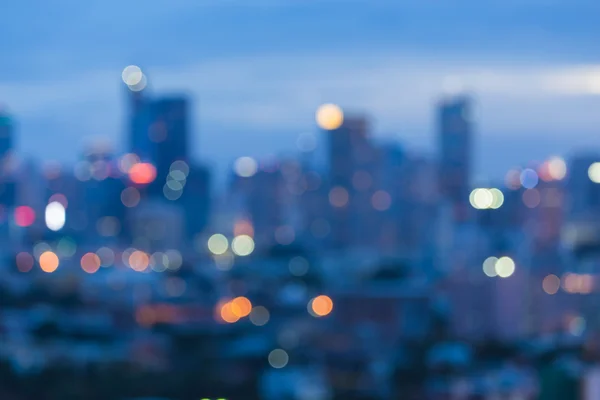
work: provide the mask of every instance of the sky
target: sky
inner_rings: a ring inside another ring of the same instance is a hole
[[[450,0],[154,0],[146,2],[119,0],[61,1],[21,0],[4,7],[0,27],[0,101],[17,122],[17,145],[19,153],[45,160],[75,161],[89,141],[109,140],[119,152],[125,149],[125,98],[121,72],[126,65],[139,65],[149,78],[148,90],[156,95],[186,93],[192,98],[192,151],[196,159],[221,169],[240,156],[263,157],[294,152],[298,134],[317,131],[313,115],[320,103],[338,103],[346,113],[364,113],[370,117],[375,138],[399,140],[406,148],[433,153],[435,146],[434,108],[441,95],[459,89],[471,92],[475,105],[476,179],[499,178],[511,167],[557,154],[567,156],[580,149],[596,148],[600,124],[600,31],[597,27],[600,7],[598,0]]]

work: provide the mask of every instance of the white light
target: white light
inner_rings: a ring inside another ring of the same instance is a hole
[[[501,207],[503,205],[504,201],[504,196],[502,192],[498,189],[496,188],[491,188],[493,189],[489,189],[489,191],[492,196],[492,203],[489,208],[493,209],[497,209]]]
[[[485,275],[489,277],[493,277],[497,276],[496,268],[496,264],[498,260],[498,258],[494,257],[488,257],[483,263],[483,271]]]
[[[515,264],[513,260],[509,257],[504,256],[498,259],[495,264],[495,270],[497,275],[502,278],[506,278],[511,276],[515,270]]]
[[[61,203],[57,202],[52,202],[48,204],[45,210],[45,218],[46,224],[49,229],[53,231],[57,231],[63,228],[65,224],[66,218],[65,208]]]
[[[239,256],[246,256],[250,255],[253,251],[255,246],[252,237],[245,235],[239,235],[234,238],[232,242],[232,249],[235,254]]]
[[[567,167],[565,162],[563,158],[557,157],[552,157],[548,162],[548,170],[551,177],[555,180],[561,180],[566,177],[567,171]]]
[[[479,209],[487,209],[491,207],[494,203],[494,195],[489,189],[479,188],[472,191],[469,198],[471,204],[474,208]]]
[[[143,78],[143,74],[141,69],[137,66],[133,65],[130,65],[123,69],[122,75],[122,79],[124,83],[131,87],[140,84]]]
[[[234,170],[236,174],[242,177],[251,177],[257,172],[258,166],[257,162],[253,158],[249,157],[241,157],[236,160],[234,166]]]
[[[591,164],[588,170],[588,175],[590,180],[595,183],[600,183],[600,162],[596,162],[592,164]]]
[[[287,365],[289,361],[289,357],[286,351],[282,349],[276,349],[272,351],[271,351],[268,357],[269,364],[274,368],[278,369],[283,368]]]
[[[217,255],[222,255],[227,251],[228,247],[228,240],[224,235],[220,234],[213,234],[208,240],[208,248],[211,253]]]

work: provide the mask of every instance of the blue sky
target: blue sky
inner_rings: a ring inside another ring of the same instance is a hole
[[[433,108],[438,97],[456,83],[476,94],[478,176],[500,177],[507,168],[525,161],[596,145],[600,123],[600,57],[598,53],[600,2],[592,0],[487,0],[395,0],[241,0],[61,1],[21,0],[4,8],[0,30],[0,102],[8,106],[18,122],[18,151],[44,159],[75,160],[85,142],[102,136],[121,149],[124,142],[123,87],[119,77],[124,66],[135,63],[144,69],[155,93],[188,92],[194,102],[193,151],[197,158],[222,166],[241,154],[263,157],[269,154],[293,151],[297,134],[314,130],[314,110],[322,102],[336,102],[349,112],[367,112],[372,118],[376,137],[397,137],[412,148],[432,151],[434,143]]]

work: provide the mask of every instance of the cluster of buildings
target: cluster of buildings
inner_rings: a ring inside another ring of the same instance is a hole
[[[168,374],[194,357],[210,359],[215,371],[206,385],[257,392],[262,399],[397,398],[398,393],[432,399],[534,398],[545,391],[544,375],[537,366],[541,354],[553,353],[550,375],[562,373],[574,390],[597,391],[599,378],[594,366],[600,320],[594,307],[599,298],[596,266],[600,256],[600,154],[576,154],[568,159],[555,157],[510,169],[502,182],[473,182],[473,143],[476,138],[469,96],[444,97],[437,106],[437,155],[431,156],[407,151],[399,142],[375,140],[369,116],[347,113],[331,103],[317,109],[318,135],[304,134],[298,140],[298,156],[266,160],[242,157],[233,162],[224,193],[211,191],[211,170],[191,158],[190,104],[187,96],[154,97],[146,86],[146,76],[133,65],[123,71],[128,111],[127,154],[115,154],[108,145],[87,147],[74,167],[21,161],[14,150],[15,123],[7,113],[0,114],[0,257],[0,339],[0,358],[21,374],[32,374],[56,364],[132,363],[141,368]],[[183,336],[199,334],[212,350],[194,345],[182,348]],[[481,355],[499,343],[518,350]],[[318,150],[324,153],[328,166],[316,162]],[[563,365],[578,364],[577,374]]]

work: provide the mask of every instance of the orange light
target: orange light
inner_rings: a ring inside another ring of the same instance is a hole
[[[149,258],[146,253],[142,251],[136,250],[130,255],[128,260],[131,268],[136,271],[141,272],[147,269],[149,262]]]
[[[312,310],[316,316],[322,317],[330,314],[333,309],[333,302],[330,297],[324,295],[320,295],[313,299],[311,306]]]
[[[132,182],[138,184],[148,184],[154,181],[156,177],[156,168],[152,164],[148,163],[135,163],[129,170],[129,176]]]
[[[222,320],[223,321],[227,323],[234,323],[238,321],[239,317],[233,312],[232,307],[232,303],[230,302],[226,302],[220,306],[220,316]]]
[[[59,265],[59,259],[57,255],[51,251],[47,251],[42,253],[39,259],[40,267],[44,272],[51,273],[57,269]]]
[[[80,263],[83,270],[88,273],[92,274],[98,271],[100,267],[101,263],[100,258],[94,253],[87,253],[82,256]]]
[[[252,305],[249,299],[245,297],[236,297],[231,303],[231,310],[234,315],[240,318],[248,316],[252,310]]]

